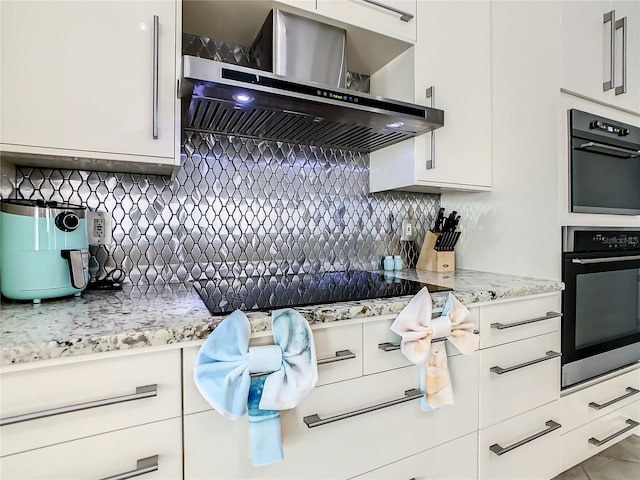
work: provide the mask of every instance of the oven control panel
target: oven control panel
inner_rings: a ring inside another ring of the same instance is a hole
[[[576,231],[574,237],[575,252],[604,251],[614,250],[618,251],[633,250],[640,250],[640,231],[630,231],[626,232],[601,230],[603,231]]]
[[[595,120],[590,123],[590,129],[597,129],[609,133],[617,134],[619,136],[625,136],[629,135],[630,131],[628,128],[616,125],[606,122],[599,120]]]

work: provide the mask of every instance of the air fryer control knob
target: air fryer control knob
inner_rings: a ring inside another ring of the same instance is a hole
[[[69,232],[73,231],[77,229],[79,225],[79,217],[75,213],[66,211],[68,212],[63,212],[57,215],[55,219],[55,223],[57,228],[65,232]]]

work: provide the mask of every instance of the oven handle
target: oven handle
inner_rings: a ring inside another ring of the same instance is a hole
[[[640,255],[634,255],[630,256],[610,257],[601,258],[583,259],[578,258],[572,259],[572,263],[581,264],[592,264],[614,262],[640,260]]]
[[[629,155],[628,159],[629,158],[634,158],[640,156],[640,151],[604,144],[597,142],[588,142],[580,145],[577,149],[583,150],[587,150],[592,147],[605,149],[614,152],[619,153],[623,153]]]

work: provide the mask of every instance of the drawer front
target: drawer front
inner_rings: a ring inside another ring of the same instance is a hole
[[[532,479],[549,479],[560,473],[560,445],[559,402],[554,402],[508,420],[479,431],[479,479],[500,479],[517,480]]]
[[[318,367],[318,386],[361,376],[363,363],[362,340],[362,325],[358,324],[336,325],[328,327],[324,325],[313,328],[313,332],[317,358],[320,363]],[[199,347],[184,348],[183,357],[184,381],[184,410],[186,414],[208,410],[212,408],[202,396],[195,385],[194,376],[194,367]],[[251,346],[265,345],[274,343],[272,336],[264,336],[251,339]],[[337,356],[337,352],[349,350],[355,357],[342,360]],[[339,360],[325,363],[321,362],[333,359]]]
[[[538,335],[559,331],[560,327],[561,297],[559,293],[553,295],[514,301],[491,305],[482,306],[480,314],[481,331],[480,348],[486,348],[511,342]]]
[[[635,402],[610,413],[561,436],[562,466],[563,471],[568,469],[588,458],[611,446],[632,434],[640,434],[640,426],[634,426],[634,422],[640,422],[640,400]]]
[[[564,432],[572,430],[586,423],[601,417],[611,412],[640,399],[640,368],[634,370],[594,385],[561,398],[561,410]]]
[[[477,432],[465,436],[383,467],[354,478],[365,480],[413,479],[468,480],[477,478]]]
[[[0,429],[0,455],[5,455],[79,438],[181,415],[180,350],[176,349],[159,352],[121,356],[112,358],[80,362],[51,367],[2,374],[1,417],[5,422],[14,417],[62,408],[71,412],[4,425]],[[95,402],[101,406],[85,409],[79,409],[82,403]]]
[[[178,479],[182,477],[181,422],[176,418],[90,437],[0,458],[0,469],[3,478],[14,480],[27,479],[68,480],[109,477],[146,468],[153,471],[138,476],[141,480],[162,479]],[[157,469],[153,470],[153,464],[157,464]],[[142,459],[148,459],[143,462],[137,463]]]
[[[559,332],[548,334],[480,351],[480,428],[483,428],[555,400],[559,398],[560,390],[560,357],[553,354],[559,352],[560,340]]]
[[[413,366],[319,387],[295,409],[281,412],[284,461],[257,469],[250,466],[247,419],[232,421],[222,418],[214,410],[185,416],[185,479],[199,479],[214,471],[219,478],[293,478],[348,478],[379,467],[477,430],[477,353],[469,357],[461,355],[451,358],[449,363],[455,395],[456,403],[432,412],[421,412],[418,400],[408,401],[347,418],[312,428],[306,427],[303,418],[316,414],[322,419],[348,413],[385,402],[405,398],[404,392],[418,385],[417,368]]]

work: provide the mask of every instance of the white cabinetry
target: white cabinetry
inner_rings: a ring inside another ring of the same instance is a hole
[[[55,167],[61,166],[107,170],[170,173],[179,163],[178,147],[179,113],[176,67],[180,52],[181,2],[176,0],[134,1],[82,1],[68,2],[56,1],[3,1],[1,5],[2,59],[0,148],[3,156],[18,156],[16,163]]]
[[[605,1],[568,1],[562,2],[562,87],[572,92],[586,96],[592,99],[640,113],[640,2],[624,0]]]
[[[431,134],[426,134],[370,154],[370,191],[397,190],[438,192],[444,190],[467,190],[476,191],[489,190],[492,184],[491,97],[491,68],[490,5],[489,1],[467,2],[420,2],[418,4],[417,42],[410,54],[412,58],[391,63],[372,77],[372,93],[427,105],[431,102],[426,96],[426,89],[434,87],[434,106],[445,111],[445,126],[435,131],[435,147],[432,153]],[[414,81],[407,85],[407,75]]]

